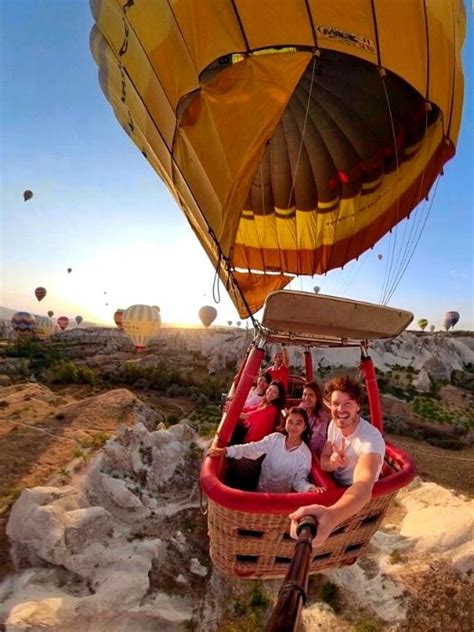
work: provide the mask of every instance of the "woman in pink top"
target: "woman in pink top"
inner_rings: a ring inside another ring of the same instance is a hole
[[[316,382],[313,381],[304,383],[303,396],[300,406],[306,410],[308,415],[311,432],[311,436],[309,446],[313,455],[319,459],[323,448],[327,440],[327,432],[329,421],[329,416],[324,407],[322,393],[320,388]]]

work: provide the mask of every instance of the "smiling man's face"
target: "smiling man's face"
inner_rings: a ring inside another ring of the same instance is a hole
[[[331,417],[336,425],[341,431],[343,435],[347,436],[353,433],[358,423],[360,407],[357,401],[351,398],[350,394],[342,391],[332,391],[330,403]]]

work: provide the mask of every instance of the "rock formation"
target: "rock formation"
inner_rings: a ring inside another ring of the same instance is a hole
[[[77,632],[82,630],[147,632],[153,630],[217,630],[240,590],[238,581],[221,578],[213,570],[208,557],[205,518],[199,513],[198,473],[204,445],[185,421],[166,429],[155,414],[142,403],[128,411],[127,422],[90,463],[80,470],[67,486],[45,486],[24,490],[13,507],[7,527],[18,572],[8,577],[0,587],[0,616],[7,632],[31,632],[45,628],[52,632]],[[425,610],[414,608],[414,600],[422,597],[412,591],[413,577],[424,577],[433,563],[441,566],[464,605],[467,576],[474,569],[471,538],[474,503],[434,484],[417,481],[397,496],[402,518],[398,524],[387,524],[373,537],[370,553],[353,566],[329,571],[327,576],[349,599],[384,623],[384,630],[401,630]],[[325,604],[309,602],[303,612],[304,630],[352,629]],[[269,595],[275,595],[279,582],[264,582]],[[114,398],[127,408],[128,402],[118,394]]]

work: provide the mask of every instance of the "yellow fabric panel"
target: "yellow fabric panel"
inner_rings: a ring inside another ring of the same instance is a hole
[[[102,1],[101,21],[97,24],[107,42],[107,48],[105,60],[107,67],[114,65],[123,65],[131,78],[136,89],[146,104],[148,110],[170,150],[172,146],[176,122],[175,115],[168,98],[151,67],[144,50],[132,29],[129,29],[125,52],[121,56],[119,53],[124,43],[123,14],[111,0]],[[97,64],[101,66],[100,60],[96,56]]]
[[[262,249],[283,249],[287,250],[314,249],[324,245],[331,245],[356,233],[373,223],[381,213],[385,211],[417,177],[438,147],[443,137],[442,123],[439,121],[430,128],[426,139],[417,153],[411,160],[401,164],[398,172],[394,172],[384,175],[383,186],[371,193],[347,199],[342,199],[335,210],[327,213],[307,212],[297,212],[293,219],[277,219],[274,215],[256,216],[251,220],[242,215],[235,243]],[[295,273],[297,270],[286,270]],[[297,233],[298,240],[294,239]]]
[[[105,41],[99,33],[95,33],[92,49],[96,59],[101,61],[101,83],[105,82],[104,88],[117,117],[127,132],[137,145],[141,152],[145,151],[150,161],[169,187],[172,187],[172,181],[171,154],[157,130],[134,87],[123,70],[119,66],[113,53]]]
[[[159,80],[171,106],[175,110],[179,101],[183,96],[199,87],[198,78],[191,59],[167,2],[152,1],[137,3],[128,7],[120,0],[94,0],[100,9],[97,25],[117,55],[121,49],[126,49],[122,56],[123,64],[133,63],[127,60],[128,49],[132,44],[133,39],[138,38],[143,49],[148,53],[149,61],[144,67],[138,67],[148,78],[151,72],[150,63]],[[125,27],[128,22],[128,35]]]
[[[220,57],[230,53],[241,52],[247,50],[231,3],[227,0],[174,0],[171,4],[173,12],[186,41],[189,52],[199,73],[211,63]]]
[[[190,92],[199,88],[199,81],[193,62],[181,33],[175,21],[170,8],[166,2],[153,2],[149,1],[141,12],[134,12],[135,4],[127,13],[127,18],[148,54],[153,71],[158,77],[174,111],[181,98]]]
[[[430,73],[429,100],[437,104],[443,112],[445,119],[445,132],[453,140],[457,140],[451,134],[455,129],[449,127],[452,119],[451,106],[456,77],[459,79],[461,59],[460,57],[464,31],[464,8],[460,6],[459,0],[446,0],[442,2],[431,0],[428,4],[428,25],[430,33]],[[456,127],[460,126],[458,120]]]
[[[268,295],[272,292],[282,289],[292,281],[293,277],[282,275],[272,275],[254,274],[235,271],[233,275],[236,281],[243,292],[251,312],[254,313],[260,309]],[[236,305],[240,317],[245,318],[249,316],[248,311],[241,299]]]
[[[276,2],[272,0],[236,0],[235,4],[245,31],[248,42],[251,49],[267,48],[278,46],[292,46],[296,45],[314,47],[314,40],[306,9],[304,0]]]
[[[382,66],[392,70],[401,76],[417,90],[422,96],[427,97],[427,46],[423,0],[406,1],[380,0],[376,4],[376,11]],[[404,46],[399,46],[402,41]]]
[[[200,207],[206,209],[206,216],[219,241],[224,254],[228,255],[237,227],[241,211],[252,179],[263,154],[265,147],[297,82],[311,57],[310,53],[282,53],[248,58],[218,74],[197,93],[181,119],[175,146],[176,161],[194,191],[194,186],[199,186],[197,171],[201,172],[201,165],[222,207],[215,207],[212,194],[199,193],[198,200]],[[233,119],[228,119],[231,111]]]
[[[337,2],[324,0],[309,0],[309,5],[313,21],[316,27],[318,47],[337,51],[356,56],[375,64],[377,63],[376,48],[376,40],[370,0],[341,0]]]

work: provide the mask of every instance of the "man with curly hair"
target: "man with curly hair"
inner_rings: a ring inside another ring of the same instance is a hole
[[[301,507],[290,515],[292,536],[296,536],[296,524],[305,515],[313,515],[318,521],[318,533],[312,545],[317,546],[322,544],[337,525],[357,513],[370,501],[373,487],[381,472],[385,453],[385,443],[380,431],[360,416],[361,390],[359,384],[348,376],[342,376],[332,379],[326,386],[326,396],[330,403],[331,421],[328,427],[328,439],[321,454],[321,469],[332,473],[339,484],[348,486],[341,498],[329,508],[318,504]]]

